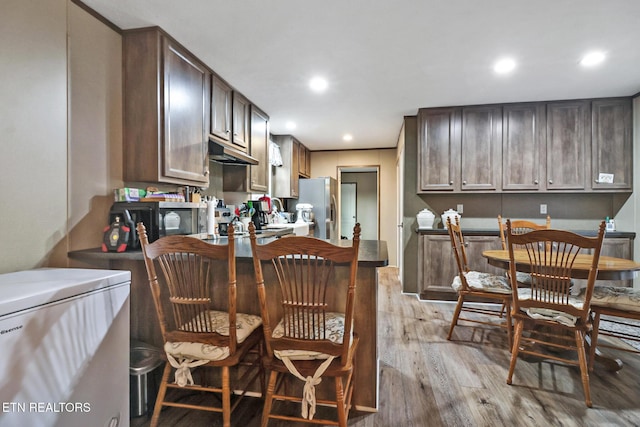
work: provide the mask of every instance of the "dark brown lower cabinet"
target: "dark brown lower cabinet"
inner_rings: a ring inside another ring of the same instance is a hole
[[[458,270],[448,234],[439,233],[435,234],[420,233],[418,239],[418,287],[421,299],[436,300],[456,300],[457,296],[451,285],[454,277],[458,274]],[[483,251],[493,249],[501,249],[501,244],[497,232],[485,235],[466,235],[465,240],[469,269],[499,275],[505,274],[505,270],[489,265],[486,259],[482,255]],[[606,237],[603,242],[601,255],[633,260],[633,237]],[[597,281],[596,285],[605,285],[633,287],[633,280],[623,280],[619,281]]]

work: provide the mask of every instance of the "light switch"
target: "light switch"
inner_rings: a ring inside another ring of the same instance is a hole
[[[457,209],[456,209],[459,214],[462,214],[463,212],[463,204],[457,204]]]
[[[545,204],[540,204],[540,214],[547,214],[547,205]]]

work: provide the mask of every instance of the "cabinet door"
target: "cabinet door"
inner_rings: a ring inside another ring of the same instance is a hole
[[[291,193],[292,197],[296,198],[298,197],[299,183],[299,159],[300,145],[299,141],[293,139],[292,145],[291,162],[291,182],[290,180],[291,188]]]
[[[533,103],[529,104],[508,104],[503,107],[503,116],[502,185],[503,190],[540,190],[540,180],[544,178],[544,172],[540,160],[545,158],[541,153],[544,147],[545,113],[543,104]]]
[[[451,285],[454,278],[458,273],[457,265],[452,250],[450,239],[448,235],[419,235],[418,248],[418,288],[420,291],[420,298],[425,299],[456,300],[457,296]]]
[[[489,273],[495,275],[504,275],[506,270],[490,265],[487,260],[482,254],[486,250],[501,249],[501,244],[499,236],[465,236],[465,243],[469,269]]]
[[[266,114],[254,106],[251,106],[251,135],[250,150],[251,156],[258,160],[259,164],[255,166],[250,166],[250,190],[257,192],[268,192],[268,173],[269,169],[268,148],[268,137],[269,133],[268,124],[269,119]]]
[[[631,125],[631,99],[617,99],[595,100],[592,103],[592,134],[591,174],[593,189],[600,190],[604,189],[627,190],[632,190],[632,161],[633,155]],[[600,179],[600,173],[613,174],[613,182],[610,183]]]
[[[589,117],[590,105],[589,100],[547,103],[546,126],[546,190],[585,190],[587,179],[587,169],[589,154],[589,142],[590,138],[589,123]]]
[[[633,241],[628,238],[604,238],[600,256],[608,256],[625,259],[633,259]],[[611,281],[597,281],[595,285],[623,286],[628,287],[633,287],[633,280]]]
[[[460,108],[443,108],[441,109],[420,109],[418,115],[418,163],[417,167],[418,183],[418,191],[453,191],[460,186],[459,172],[460,168]]]
[[[224,141],[230,142],[232,119],[232,90],[230,86],[226,84],[223,80],[212,74],[211,85],[211,117],[210,122],[211,130],[211,134],[219,138]]]
[[[164,176],[172,178],[183,179],[208,185],[207,103],[208,99],[207,95],[209,86],[209,73],[203,65],[187,54],[169,40],[165,38],[164,47],[164,141],[163,154]]]
[[[474,190],[495,190],[501,187],[497,184],[500,177],[501,166],[502,120],[502,109],[498,106],[482,106],[478,107],[467,107],[462,109],[461,146],[461,191]]]
[[[299,174],[307,178],[311,177],[310,176],[310,170],[309,151],[304,145],[300,144],[299,147],[299,154],[298,158]]]
[[[232,122],[233,140],[233,144],[240,147],[242,151],[246,151],[248,146],[249,134],[250,103],[246,98],[236,91],[233,91],[233,105],[232,114],[233,118]]]

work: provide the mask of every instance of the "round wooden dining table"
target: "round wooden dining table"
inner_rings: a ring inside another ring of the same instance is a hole
[[[627,280],[635,278],[640,272],[640,264],[632,260],[606,256],[600,256],[598,264],[598,270],[596,280]],[[506,270],[509,270],[510,259],[508,250],[485,250],[482,255],[487,259],[489,264]],[[586,254],[578,254],[573,266],[572,273],[572,277],[576,279],[587,279],[589,270],[593,259],[592,255]],[[519,249],[514,251],[514,259],[517,271],[526,272],[530,272],[530,261],[526,250]],[[616,358],[606,357],[597,349],[596,352],[596,361],[602,364],[609,371],[619,371],[622,367],[622,361]]]
[[[635,278],[640,272],[640,263],[631,260],[606,256],[600,256],[596,280],[627,280]],[[508,250],[486,250],[481,254],[487,259],[489,264],[502,269],[508,270],[510,261]],[[573,265],[572,276],[577,279],[587,279],[589,270],[592,262],[592,255],[586,254],[578,254]],[[530,261],[525,250],[514,250],[514,260],[516,264],[516,270],[525,272],[530,271]]]

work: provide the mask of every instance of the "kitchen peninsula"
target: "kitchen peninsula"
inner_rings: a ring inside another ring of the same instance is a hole
[[[357,371],[353,402],[359,410],[374,411],[378,410],[378,394],[379,374],[377,340],[377,279],[376,268],[388,265],[388,254],[386,241],[361,240],[360,244],[358,265],[355,319],[355,331],[359,334],[360,342],[356,359]],[[112,252],[106,253],[97,248],[69,252],[68,256],[73,259],[111,269],[131,271],[131,339],[141,340],[157,347],[162,347],[162,341],[141,251]],[[256,288],[249,237],[236,239],[237,301],[238,311],[260,315],[260,310]],[[337,280],[347,279],[349,266],[337,266],[336,271]],[[226,290],[226,267],[224,273],[214,279],[214,284]],[[263,244],[277,237],[260,237],[257,244]],[[351,245],[351,240],[341,240],[332,242],[341,245]],[[270,282],[269,272],[265,270],[265,281]],[[219,241],[224,244],[226,238]]]

